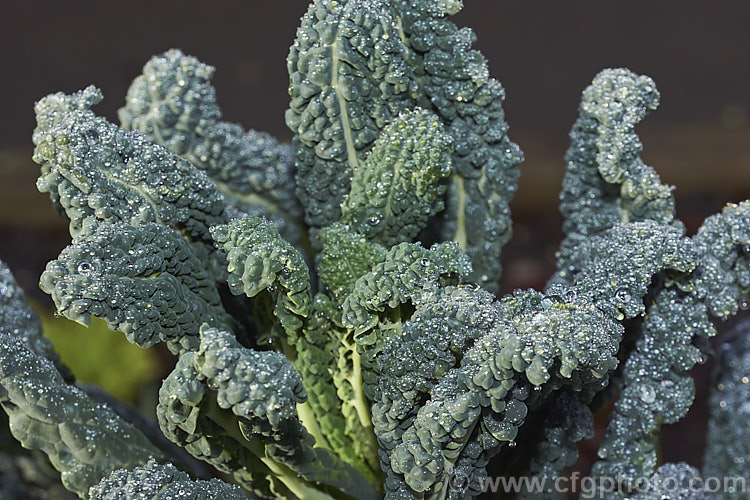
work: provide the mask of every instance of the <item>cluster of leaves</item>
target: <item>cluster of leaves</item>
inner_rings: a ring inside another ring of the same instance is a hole
[[[673,191],[638,157],[642,147],[633,128],[660,99],[653,81],[626,70],[603,70],[583,93],[579,118],[573,128],[561,200],[565,237],[558,254],[558,270],[544,291],[520,290],[495,301],[501,249],[511,235],[509,208],[522,155],[508,137],[502,109],[503,89],[490,75],[469,29],[459,29],[447,18],[461,8],[459,0],[316,0],[304,14],[288,59],[291,101],[285,120],[295,136],[291,148],[266,135],[224,122],[210,80],[214,69],[176,50],[154,57],[131,85],[118,127],[90,111],[103,97],[93,86],[72,95],[53,94],[36,103],[35,160],[42,168],[37,186],[69,222],[73,243],[48,265],[39,282],[65,317],[86,325],[96,316],[143,348],[162,342],[179,359],[160,389],[157,418],[162,434],[229,481],[194,479],[174,466],[195,472],[179,453],[129,421],[132,416],[81,391],[42,336],[39,323],[7,270],[0,275],[0,399],[14,436],[26,448],[44,452],[68,489],[84,498],[239,498],[245,496],[324,499],[363,498],[466,498],[480,493],[492,459],[494,471],[557,478],[577,457],[575,443],[592,435],[592,411],[619,395],[593,474],[623,479],[615,496],[629,496],[633,479],[669,477],[690,478],[699,473],[685,464],[657,465],[658,428],[684,417],[693,399],[693,384],[686,372],[708,355],[707,338],[715,333],[710,319],[731,317],[750,288],[750,202],[727,206],[690,238],[674,215]],[[748,477],[748,466],[734,459],[740,448],[713,449],[712,464],[731,463],[733,473]],[[741,391],[732,374],[746,357],[727,361],[724,390]],[[657,486],[638,498],[663,498]],[[719,413],[712,426],[731,421]]]

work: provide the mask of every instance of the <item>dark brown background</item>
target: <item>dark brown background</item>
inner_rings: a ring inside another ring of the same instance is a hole
[[[518,194],[512,205],[517,231],[505,257],[504,289],[542,285],[551,270],[553,253],[560,236],[556,207],[568,131],[575,118],[580,92],[601,68],[623,66],[654,77],[662,94],[662,105],[639,129],[645,147],[643,158],[660,172],[664,181],[677,185],[678,212],[692,233],[704,217],[721,209],[725,202],[750,198],[750,130],[747,117],[750,103],[750,3],[744,1],[642,0],[625,2],[575,1],[467,0],[465,10],[455,18],[457,24],[473,26],[479,38],[476,45],[490,61],[490,73],[504,83],[508,96],[506,107],[511,136],[527,153]],[[45,261],[53,258],[68,241],[65,224],[53,214],[50,203],[34,189],[36,167],[31,161],[32,102],[58,89],[69,93],[92,83],[104,89],[105,101],[97,110],[113,120],[130,82],[151,55],[176,46],[218,68],[214,82],[226,119],[289,139],[282,117],[287,102],[286,54],[307,1],[206,2],[193,0],[176,2],[92,2],[56,1],[5,2],[0,17],[0,258],[10,263],[24,286],[42,300],[34,285]],[[700,402],[685,423],[666,431],[665,459],[687,459],[699,465],[704,410]],[[707,366],[700,375],[705,381]]]

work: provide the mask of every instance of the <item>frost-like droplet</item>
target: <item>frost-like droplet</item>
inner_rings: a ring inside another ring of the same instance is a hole
[[[631,299],[632,297],[630,291],[626,288],[622,287],[624,288],[619,288],[616,292],[615,297],[618,301],[624,304],[628,303]]]
[[[92,146],[98,143],[100,138],[98,132],[94,129],[91,129],[87,130],[83,133],[86,141],[89,146]]]
[[[652,386],[646,384],[639,387],[639,396],[642,401],[648,404],[653,403],[656,399],[656,395],[655,391]]]
[[[89,262],[85,261],[81,261],[83,262],[80,262],[77,269],[79,274],[85,275],[86,276],[90,276],[95,270],[94,266]]]

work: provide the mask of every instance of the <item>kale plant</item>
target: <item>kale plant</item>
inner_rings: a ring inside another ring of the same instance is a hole
[[[565,237],[557,254],[558,269],[545,290],[520,290],[496,300],[502,246],[511,238],[510,206],[523,154],[510,139],[502,107],[505,92],[473,45],[473,31],[456,27],[448,18],[462,8],[460,0],[315,0],[303,16],[288,58],[290,104],[285,119],[294,136],[292,146],[223,120],[211,82],[213,68],[175,49],[152,58],[132,84],[116,126],[90,110],[103,97],[97,88],[47,96],[36,104],[35,161],[42,169],[37,185],[69,223],[72,242],[45,270],[39,282],[66,318],[88,325],[94,315],[145,349],[163,341],[178,361],[158,392],[157,425],[77,385],[41,333],[40,322],[5,266],[0,273],[0,399],[12,434],[27,451],[11,444],[2,454],[3,471],[14,470],[21,459],[44,466],[39,451],[60,474],[64,487],[83,498],[261,498],[344,499],[468,498],[479,494],[489,474],[556,478],[577,459],[576,443],[592,436],[592,412],[617,399],[592,475],[619,479],[616,491],[600,491],[605,498],[713,498],[709,492],[665,493],[656,480],[648,490],[632,491],[635,479],[671,478],[684,485],[700,473],[689,465],[658,463],[658,429],[685,416],[695,395],[689,370],[710,355],[711,319],[734,316],[750,289],[750,202],[727,206],[690,238],[675,214],[672,191],[639,156],[642,146],[633,129],[660,100],[654,81],[624,69],[602,70],[584,92],[567,155],[561,207]],[[749,477],[747,434],[749,343],[746,329],[722,361],[711,431],[717,446],[707,451],[707,473]],[[15,496],[24,482],[11,479],[4,473],[2,491]],[[187,457],[181,449],[210,466],[208,476]]]

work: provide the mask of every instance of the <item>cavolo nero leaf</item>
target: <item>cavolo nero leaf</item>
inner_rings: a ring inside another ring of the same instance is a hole
[[[607,69],[596,75],[591,85],[584,90],[579,108],[579,117],[570,133],[571,144],[566,154],[566,172],[562,186],[560,210],[563,216],[563,230],[565,234],[558,256],[558,274],[563,279],[575,273],[575,249],[587,239],[609,229],[618,223],[648,220],[669,224],[674,219],[674,201],[671,186],[662,184],[656,172],[642,161],[639,155],[643,147],[634,129],[649,111],[657,108],[660,96],[653,80],[646,76],[639,76],[626,69]]]
[[[276,229],[269,221],[254,217],[248,217],[212,229],[216,241],[227,254],[230,290],[236,294],[244,294],[263,304],[270,304],[265,314],[271,340],[275,339],[299,371],[312,397],[301,408],[300,417],[321,446],[330,448],[356,466],[371,479],[378,475],[374,467],[375,446],[371,436],[369,417],[360,400],[354,411],[351,404],[358,396],[346,390],[350,376],[339,377],[344,369],[349,372],[347,354],[351,354],[351,345],[347,349],[344,331],[332,321],[336,305],[322,294],[312,300],[309,271],[299,252],[288,242],[282,239]],[[347,365],[337,370],[333,367],[343,362]]]
[[[387,249],[381,245],[368,241],[365,236],[351,231],[349,227],[341,223],[334,223],[320,231],[318,236],[322,242],[322,247],[318,263],[318,274],[320,279],[328,288],[329,292],[336,301],[342,302],[351,291],[357,279],[371,270],[373,266],[383,261],[386,257]]]
[[[80,389],[66,383],[51,361],[35,353],[18,338],[5,334],[0,334],[0,404],[8,415],[12,434],[26,448],[40,450],[48,455],[53,466],[61,472],[61,479],[66,488],[83,497],[94,484],[114,470],[120,468],[131,468],[146,462],[151,456],[164,461],[163,454],[135,427],[122,419],[109,407],[94,401]]]
[[[372,487],[356,469],[342,461],[332,451],[314,446],[315,441],[298,419],[296,405],[308,398],[300,376],[283,354],[271,351],[257,351],[241,347],[231,334],[205,325],[200,332],[202,342],[198,351],[183,353],[174,371],[165,380],[159,395],[158,418],[165,435],[195,456],[230,474],[245,490],[262,495],[305,498],[336,498],[325,493],[326,489],[339,490],[347,495],[359,498],[374,498]]]
[[[293,143],[298,170],[297,193],[305,209],[305,220],[311,228],[318,229],[339,220],[341,213],[340,204],[349,192],[352,173],[359,169],[382,129],[402,112],[413,107],[416,87],[399,35],[399,28],[386,0],[343,0],[334,2],[314,1],[302,18],[294,44],[290,49],[287,66],[290,77],[289,91],[291,99],[285,122],[295,135]]]
[[[662,424],[674,423],[687,414],[695,395],[694,383],[688,372],[696,363],[702,362],[707,351],[707,338],[716,334],[709,315],[725,318],[737,312],[737,305],[749,288],[748,257],[745,247],[750,241],[750,232],[746,224],[749,203],[728,205],[722,213],[708,218],[693,239],[674,240],[680,244],[666,254],[678,252],[691,265],[674,267],[663,277],[663,284],[652,288],[652,295],[647,314],[640,326],[640,337],[625,364],[623,372],[624,385],[607,428],[607,432],[599,450],[600,461],[594,465],[593,472],[598,475],[632,480],[656,474],[658,433]],[[669,233],[681,234],[680,229],[661,230],[665,236]]]
[[[427,224],[429,218],[443,209],[441,196],[446,188],[439,181],[451,173],[450,153],[451,138],[445,134],[436,114],[418,109],[400,114],[382,131],[369,154],[353,173],[350,192],[343,202],[341,222],[350,226],[352,231],[363,234],[367,239],[388,247],[403,242],[411,242]]]
[[[135,78],[128,91],[126,105],[117,112],[123,129],[141,131],[148,139],[187,159],[194,165],[205,172],[231,204],[247,214],[266,217],[273,221],[286,239],[295,243],[301,239],[302,208],[295,194],[295,170],[291,146],[280,143],[266,133],[243,129],[238,125],[220,121],[222,114],[217,104],[215,88],[210,84],[215,69],[174,49],[152,58],[143,68],[143,74]]]
[[[718,214],[708,217],[701,226],[693,239],[703,257],[703,266],[702,279],[697,283],[697,287],[705,287],[706,301],[711,315],[725,319],[737,313],[743,300],[746,300],[750,291],[750,224],[750,199],[738,204],[729,204]]]
[[[374,385],[372,411],[374,427],[381,447],[381,459],[384,471],[390,469],[390,455],[394,447],[400,443],[403,432],[428,398],[432,389],[447,372],[458,365],[465,351],[477,339],[490,332],[500,318],[500,308],[492,295],[484,291],[477,291],[474,286],[460,285],[440,288],[415,304],[415,311],[404,324],[401,334],[387,339],[370,369],[378,378],[378,383]]]
[[[0,335],[8,335],[20,340],[36,355],[49,360],[55,364],[61,372],[67,375],[67,371],[60,363],[59,356],[55,353],[52,343],[42,336],[42,324],[38,314],[29,304],[23,291],[16,281],[9,268],[4,262],[0,261]]]
[[[265,298],[270,305],[271,312],[278,322],[269,318],[264,318],[271,326],[271,335],[279,336],[283,333],[288,339],[290,343],[294,344],[302,328],[304,319],[309,316],[312,302],[309,270],[302,256],[294,246],[280,236],[278,229],[269,221],[262,218],[249,216],[232,222],[227,225],[213,227],[211,231],[216,244],[226,253],[229,290],[236,295],[244,294],[261,302]]]
[[[155,459],[151,459],[143,465],[130,470],[124,469],[118,469],[103,479],[89,490],[89,499],[94,500],[141,500],[145,498],[153,500],[170,500],[176,498],[189,498],[193,500],[209,500],[213,499],[242,500],[246,499],[240,487],[225,483],[218,479],[202,480],[192,480],[186,473],[179,470],[172,464],[159,464]]]
[[[707,477],[719,477],[723,476],[750,479],[750,444],[747,414],[750,407],[750,324],[746,318],[728,333],[719,350],[719,359],[712,378],[713,385],[709,400],[710,419],[708,425],[707,445],[704,454],[704,472]],[[724,498],[739,500],[744,494],[740,491],[727,491]]]
[[[205,322],[228,328],[233,327],[234,321],[224,310],[214,280],[190,244],[174,230],[156,223],[146,223],[136,227],[121,223],[101,222],[91,219],[84,222],[81,232],[56,260],[50,261],[40,279],[40,288],[51,295],[60,313],[72,320],[88,326],[93,316],[105,319],[111,329],[124,333],[130,342],[149,347],[160,341],[167,342],[169,349],[176,353],[184,349],[195,349],[198,345],[198,328]]]
[[[416,244],[402,243],[391,248],[381,262],[372,267],[371,271],[358,278],[343,304],[342,322],[351,332],[352,338],[361,354],[362,374],[365,394],[371,399],[378,380],[373,365],[386,342],[392,337],[400,335],[405,321],[410,317],[414,306],[429,298],[441,285],[457,284],[470,272],[471,267],[466,256],[455,243],[436,244],[428,250]]]
[[[70,220],[70,234],[75,237],[82,231],[84,219],[93,218],[109,222],[121,222],[132,225],[154,222],[185,232],[188,237],[197,241],[210,242],[209,226],[226,223],[234,213],[210,180],[187,161],[150,142],[140,133],[124,131],[94,114],[89,108],[102,100],[101,93],[92,86],[73,95],[53,94],[36,103],[37,127],[34,132],[35,151],[33,159],[42,166],[37,186],[41,192],[48,192]]]
[[[598,309],[593,301],[583,294],[554,300],[534,290],[519,291],[500,302],[503,318],[464,352],[460,366],[449,370],[431,390],[430,397],[404,429],[390,456],[390,467],[386,484],[390,494],[439,498],[449,490],[451,473],[456,470],[467,477],[468,487],[477,494],[488,459],[505,444],[514,441],[532,403],[544,392],[565,387],[578,391],[599,389],[606,384],[606,376],[617,364],[616,355],[623,327]],[[542,391],[534,391],[532,387],[541,387]]]
[[[459,242],[471,259],[473,270],[470,279],[491,291],[496,291],[501,272],[500,256],[502,247],[511,239],[511,228],[509,203],[516,189],[519,172],[518,165],[524,159],[520,148],[509,139],[502,103],[505,97],[504,89],[496,79],[490,77],[487,62],[480,52],[471,48],[476,38],[469,28],[460,29],[447,18],[462,9],[462,2],[456,0],[432,1],[393,0],[391,4],[405,49],[407,59],[418,84],[417,105],[433,111],[440,117],[453,143],[452,163],[453,171],[447,186],[445,212],[437,219],[428,233],[436,233],[438,241],[449,240]]]

